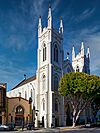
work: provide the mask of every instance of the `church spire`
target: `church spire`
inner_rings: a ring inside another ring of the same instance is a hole
[[[48,16],[48,28],[51,28],[52,26],[52,20],[51,9],[51,5],[49,3],[49,7]]]
[[[87,51],[87,58],[91,59],[90,58],[90,50],[88,46]]]
[[[38,35],[40,35],[42,31],[42,21],[41,23],[42,19],[41,21],[41,16],[39,17],[38,30]]]
[[[81,55],[84,56],[84,45],[82,41],[81,46]]]
[[[60,19],[60,24],[59,33],[63,34],[63,27],[62,16]]]
[[[73,44],[72,53],[72,62],[75,58],[75,53],[74,46]]]

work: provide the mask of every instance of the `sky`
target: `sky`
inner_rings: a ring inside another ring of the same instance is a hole
[[[49,0],[0,0],[0,82],[6,82],[7,84],[7,90],[11,89],[22,80],[24,79],[24,75],[25,73],[27,78],[36,74],[37,64],[37,54],[38,40],[37,36],[38,21],[39,16],[41,15],[42,19],[42,23],[43,27],[47,26],[47,20]],[[62,17],[64,28],[63,38],[64,38],[63,44],[64,50],[64,56],[66,59],[66,54],[68,51],[70,55],[70,59],[71,57],[72,47],[74,44],[76,53],[77,54],[80,48],[82,40],[84,43],[85,48],[89,47],[90,48],[91,56],[90,64],[91,74],[97,75],[100,76],[100,0],[52,0],[50,1],[52,9],[53,25],[56,29],[59,29],[60,18],[62,15]]]

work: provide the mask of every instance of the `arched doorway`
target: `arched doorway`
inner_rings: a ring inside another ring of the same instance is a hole
[[[15,122],[16,126],[20,126],[24,124],[24,111],[23,107],[19,105],[19,106],[16,107],[15,118]]]
[[[55,127],[59,127],[59,117],[56,117],[55,120]]]
[[[42,127],[44,127],[44,115],[42,118]]]

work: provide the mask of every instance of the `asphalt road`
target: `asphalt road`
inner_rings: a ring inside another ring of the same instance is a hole
[[[100,128],[78,128],[80,129],[76,128],[78,129],[59,129],[61,130],[57,129],[45,129],[37,130],[33,131],[35,130],[31,131],[30,130],[24,131],[15,131],[3,132],[5,131],[1,132],[0,130],[0,133],[42,133],[40,132],[45,133],[100,133]]]
[[[69,130],[61,132],[62,133],[100,133],[100,128],[83,128],[81,129],[74,129],[67,131]]]

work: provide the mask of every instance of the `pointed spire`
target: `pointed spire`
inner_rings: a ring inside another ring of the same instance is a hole
[[[84,49],[84,45],[82,40],[81,47],[81,49]]]
[[[74,45],[73,44],[72,53],[73,54],[75,55]]]
[[[48,28],[51,28],[52,26],[52,20],[51,9],[51,5],[49,3],[49,7],[48,16]]]
[[[81,46],[81,55],[84,56],[84,45],[82,41]]]
[[[41,16],[39,16],[39,27],[43,26],[42,25],[41,20]]]
[[[42,30],[42,23],[41,16],[39,17],[38,30],[38,34],[41,34]]]
[[[62,17],[60,17],[60,24],[59,33],[62,33],[63,35],[63,26]]]
[[[51,6],[49,2],[49,9],[48,14],[48,18],[51,17]]]
[[[73,44],[72,53],[72,61],[73,61],[75,57],[75,53],[74,46]]]
[[[90,50],[88,46],[87,51],[87,58],[90,58]]]

